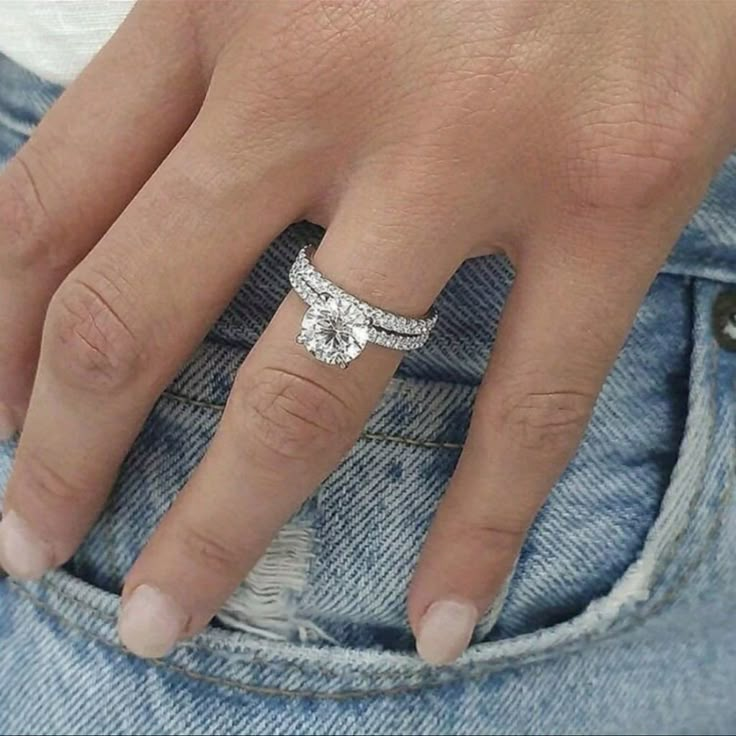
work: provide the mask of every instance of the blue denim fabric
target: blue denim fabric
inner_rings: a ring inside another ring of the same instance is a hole
[[[513,273],[504,258],[488,257],[467,262],[448,285],[438,304],[442,317],[428,346],[406,358],[354,450],[291,521],[261,565],[210,629],[160,662],[138,661],[120,649],[114,623],[123,576],[203,453],[214,431],[236,370],[288,290],[287,269],[300,246],[322,232],[310,223],[295,224],[278,237],[199,350],[158,402],[123,467],[108,508],[70,565],[35,584],[0,581],[0,733],[663,733],[732,733],[736,728],[736,506],[733,495],[736,484],[736,355],[720,347],[712,330],[711,309],[718,294],[736,290],[736,156],[725,165],[641,307],[635,325],[605,385],[582,446],[537,519],[526,542],[500,614],[483,622],[468,653],[457,664],[433,670],[415,657],[405,611],[405,589],[434,510],[462,448],[475,391],[483,373]],[[0,56],[0,161],[12,155],[61,89],[41,81]],[[15,443],[0,444],[0,489],[9,475]],[[243,622],[238,610],[255,611],[259,603],[269,614]],[[290,575],[278,577],[269,561],[291,563]]]

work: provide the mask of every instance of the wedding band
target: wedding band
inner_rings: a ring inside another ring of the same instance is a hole
[[[422,318],[412,318],[392,313],[367,303],[350,294],[324,276],[310,261],[315,247],[307,246],[300,251],[290,271],[289,277],[292,288],[309,307],[302,320],[301,329],[296,339],[312,356],[324,363],[346,368],[348,364],[358,357],[369,342],[398,351],[410,351],[422,347],[426,342],[437,320],[437,312],[433,309]]]

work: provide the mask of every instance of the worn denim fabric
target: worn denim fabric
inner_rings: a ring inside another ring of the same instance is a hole
[[[0,733],[203,733],[371,733],[733,733],[736,729],[736,451],[736,354],[720,346],[712,322],[713,301],[722,293],[736,293],[736,156],[725,165],[651,289],[601,395],[582,446],[537,519],[526,542],[498,619],[483,622],[468,653],[453,666],[433,669],[414,656],[405,610],[405,589],[433,513],[462,448],[475,391],[484,370],[513,272],[504,258],[488,257],[466,262],[439,299],[441,319],[429,344],[405,360],[353,451],[281,533],[264,560],[209,629],[162,661],[142,662],[122,651],[114,629],[122,578],[202,454],[214,432],[236,370],[288,290],[287,269],[299,247],[322,232],[308,223],[295,224],[279,236],[196,354],[158,402],[126,461],[103,517],[70,564],[35,584],[0,581]],[[60,91],[0,57],[0,160],[9,158]],[[9,475],[15,444],[0,445],[0,488]]]

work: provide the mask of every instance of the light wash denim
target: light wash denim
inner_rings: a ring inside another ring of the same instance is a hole
[[[466,262],[439,301],[441,319],[428,346],[407,357],[352,452],[281,533],[262,562],[209,629],[162,661],[142,662],[123,651],[115,633],[115,620],[123,577],[212,438],[236,370],[288,290],[287,270],[299,247],[322,232],[308,223],[295,224],[279,236],[197,353],[159,400],[127,460],[102,518],[70,564],[36,584],[0,581],[0,733],[281,734],[733,733],[736,728],[736,422],[736,355],[720,345],[712,317],[715,298],[736,298],[736,156],[727,162],[652,288],[601,395],[582,446],[537,519],[526,542],[499,616],[484,620],[468,653],[455,665],[433,669],[416,658],[406,616],[406,587],[434,510],[458,458],[466,432],[473,398],[492,348],[496,325],[513,276],[507,260],[493,256]],[[0,159],[10,158],[60,91],[0,57]],[[15,443],[0,444],[0,488],[10,472]]]

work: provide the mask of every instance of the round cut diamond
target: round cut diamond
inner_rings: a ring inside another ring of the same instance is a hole
[[[317,359],[328,364],[345,366],[361,353],[368,342],[369,330],[369,320],[363,311],[354,303],[343,298],[323,295],[307,311],[302,321],[302,327],[298,340]]]

